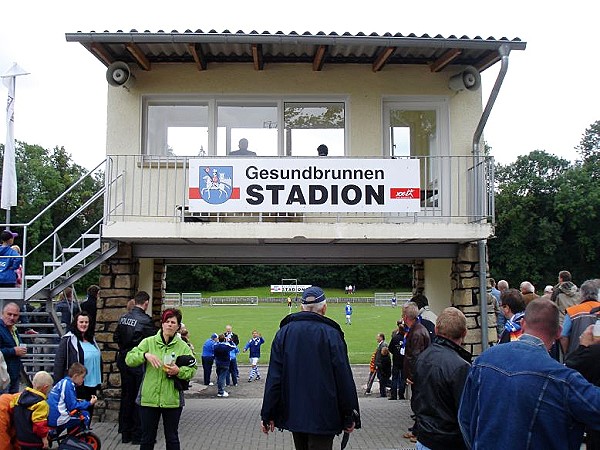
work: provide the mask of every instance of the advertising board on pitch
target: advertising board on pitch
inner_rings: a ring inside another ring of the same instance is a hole
[[[420,179],[419,160],[413,159],[291,158],[203,158],[189,160],[189,210],[193,212],[341,212],[345,213],[416,212],[420,210]]]

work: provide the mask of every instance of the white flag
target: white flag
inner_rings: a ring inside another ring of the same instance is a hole
[[[6,117],[6,124],[7,128],[3,164],[0,208],[8,210],[13,206],[17,206],[17,184],[15,158],[14,123],[14,98],[15,92],[16,76],[4,77],[3,82],[8,88],[8,97]]]

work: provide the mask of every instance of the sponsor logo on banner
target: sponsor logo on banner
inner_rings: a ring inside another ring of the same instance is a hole
[[[391,188],[391,192],[390,199],[420,199],[420,188]]]

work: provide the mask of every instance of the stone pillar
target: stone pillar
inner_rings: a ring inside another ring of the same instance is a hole
[[[101,265],[99,286],[101,287],[97,318],[96,339],[102,352],[102,389],[99,396],[99,400],[94,410],[97,420],[102,421],[116,421],[118,417],[121,381],[119,372],[116,365],[116,357],[118,346],[114,343],[113,336],[118,320],[126,311],[127,302],[134,297],[138,287],[138,262],[133,257],[131,245],[120,243],[118,252]]]
[[[477,243],[469,243],[460,246],[457,258],[453,261],[451,278],[452,286],[452,304],[463,312],[467,319],[468,333],[465,340],[465,348],[475,356],[480,354],[482,350],[481,333],[481,323],[480,304],[481,298],[479,286],[479,256]],[[488,337],[491,344],[497,342],[496,321],[492,295],[486,292],[483,296],[488,305]],[[488,286],[491,286],[488,278]]]
[[[152,316],[156,318],[160,316],[163,303],[163,300],[166,289],[166,265],[163,260],[154,260],[153,281],[152,304]]]

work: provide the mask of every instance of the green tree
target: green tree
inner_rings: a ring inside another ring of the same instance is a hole
[[[496,238],[489,242],[492,277],[508,279],[512,285],[517,285],[524,280],[528,280],[538,286],[556,278],[556,267],[564,267],[568,262],[568,258],[562,247],[562,238],[563,224],[555,212],[555,200],[565,175],[570,168],[568,161],[538,150],[517,158],[516,162],[506,166],[499,165],[496,170],[497,178],[496,201]]]

